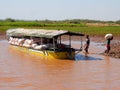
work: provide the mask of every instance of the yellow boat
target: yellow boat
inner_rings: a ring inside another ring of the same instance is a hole
[[[18,28],[16,29],[10,29],[6,31],[6,34],[11,47],[15,47],[13,48],[18,49],[24,52],[28,52],[34,55],[47,57],[59,59],[74,59],[75,57],[75,51],[76,51],[75,49],[71,47],[71,38],[72,36],[76,36],[80,37],[80,41],[82,37],[83,35],[84,37],[84,34],[72,32],[64,30],[52,30],[36,29],[28,29]],[[68,44],[64,43],[64,39],[63,37],[67,38]]]

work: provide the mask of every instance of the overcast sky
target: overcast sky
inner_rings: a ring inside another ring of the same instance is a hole
[[[84,19],[101,20],[109,21],[111,20],[113,21],[120,20],[120,0],[0,0],[0,19],[13,18],[13,19],[26,20],[46,20],[44,19],[53,20],[58,20],[75,19]]]

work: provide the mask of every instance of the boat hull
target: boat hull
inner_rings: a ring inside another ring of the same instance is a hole
[[[74,59],[75,55],[75,51],[73,51],[70,53],[66,51],[57,51],[43,50],[36,50],[24,47],[12,45],[10,45],[10,47],[21,51],[25,53],[30,53],[31,55],[38,56],[46,57],[50,58],[61,59]]]

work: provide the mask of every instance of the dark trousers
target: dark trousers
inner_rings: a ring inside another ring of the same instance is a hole
[[[86,51],[87,54],[88,52],[88,50],[89,46],[86,46],[84,50]]]
[[[110,45],[105,46],[107,47],[107,50],[105,50],[105,53],[109,53],[110,49],[111,49]]]

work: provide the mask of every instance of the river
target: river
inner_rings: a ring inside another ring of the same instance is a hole
[[[103,48],[100,47],[99,44],[93,43],[90,47],[90,53],[87,57],[81,52],[77,54],[75,60],[64,60],[52,59],[41,57],[33,56],[28,53],[24,53],[20,51],[15,50],[9,47],[8,42],[5,40],[0,40],[0,90],[120,90],[120,61],[119,59],[111,58],[108,56],[101,55],[98,53],[102,52]],[[75,48],[77,44],[75,43]]]

